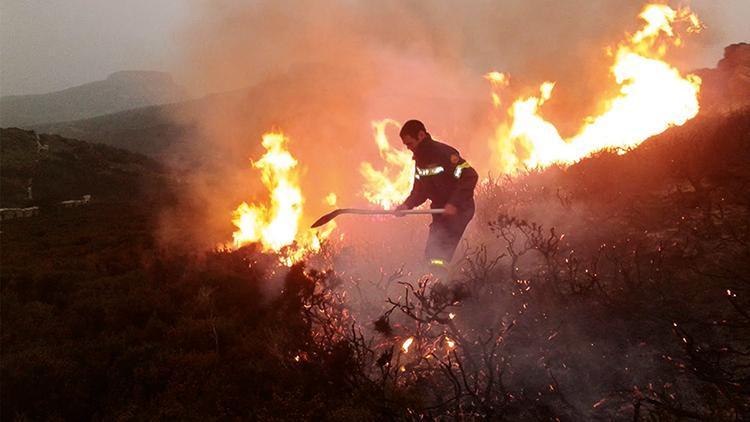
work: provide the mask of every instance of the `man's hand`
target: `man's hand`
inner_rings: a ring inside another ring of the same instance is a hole
[[[456,207],[452,204],[449,203],[444,206],[444,210],[443,215],[451,217],[457,215],[458,211]]]
[[[404,204],[401,204],[394,209],[395,213],[395,216],[400,217],[402,217],[406,214],[404,214],[400,211],[404,211],[409,209],[409,207]]]

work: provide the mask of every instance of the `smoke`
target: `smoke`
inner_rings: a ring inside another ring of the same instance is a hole
[[[495,123],[488,84],[483,75],[492,69],[511,73],[513,91],[528,92],[544,80],[557,81],[556,94],[545,106],[545,113],[564,135],[595,109],[595,95],[611,86],[605,47],[617,44],[625,31],[635,29],[641,4],[615,1],[509,1],[500,3],[482,0],[465,4],[445,0],[425,2],[331,0],[310,2],[274,1],[245,2],[228,0],[193,4],[193,18],[183,32],[184,63],[180,77],[195,92],[218,92],[194,103],[187,114],[174,117],[196,128],[186,140],[200,158],[190,162],[184,177],[187,202],[196,205],[209,220],[190,225],[190,238],[210,246],[230,238],[230,211],[243,200],[265,200],[250,160],[261,157],[260,139],[264,132],[277,128],[290,137],[290,151],[300,161],[306,217],[328,210],[323,198],[334,191],[342,205],[364,205],[358,171],[361,161],[379,162],[370,122],[388,117],[402,122],[413,117],[423,120],[434,137],[457,147],[483,176],[491,172],[488,143]],[[166,226],[181,218],[178,212],[165,216]],[[400,142],[395,133],[389,133],[392,143]]]

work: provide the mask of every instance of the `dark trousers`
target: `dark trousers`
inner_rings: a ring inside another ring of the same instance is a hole
[[[462,210],[455,216],[433,215],[433,221],[430,226],[425,253],[428,262],[439,260],[446,264],[450,262],[464,232],[466,227],[474,215],[474,209]]]

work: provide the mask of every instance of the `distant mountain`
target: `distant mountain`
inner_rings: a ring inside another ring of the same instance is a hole
[[[47,94],[0,97],[0,127],[26,127],[47,123],[77,120],[147,106],[184,101],[188,98],[186,90],[181,86],[175,83],[170,75],[164,72],[146,71],[124,71],[111,74],[106,80],[94,82]]]

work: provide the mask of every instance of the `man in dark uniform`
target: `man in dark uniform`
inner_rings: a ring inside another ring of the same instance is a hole
[[[473,217],[475,209],[473,193],[478,180],[478,174],[460,155],[458,151],[450,146],[433,140],[422,122],[415,120],[409,120],[401,127],[400,136],[405,146],[412,151],[415,164],[415,179],[411,193],[403,203],[397,207],[396,211],[411,209],[420,205],[427,200],[431,200],[431,208],[445,208],[444,214],[434,214],[430,227],[425,254],[431,266],[445,268],[451,259],[467,225]]]

